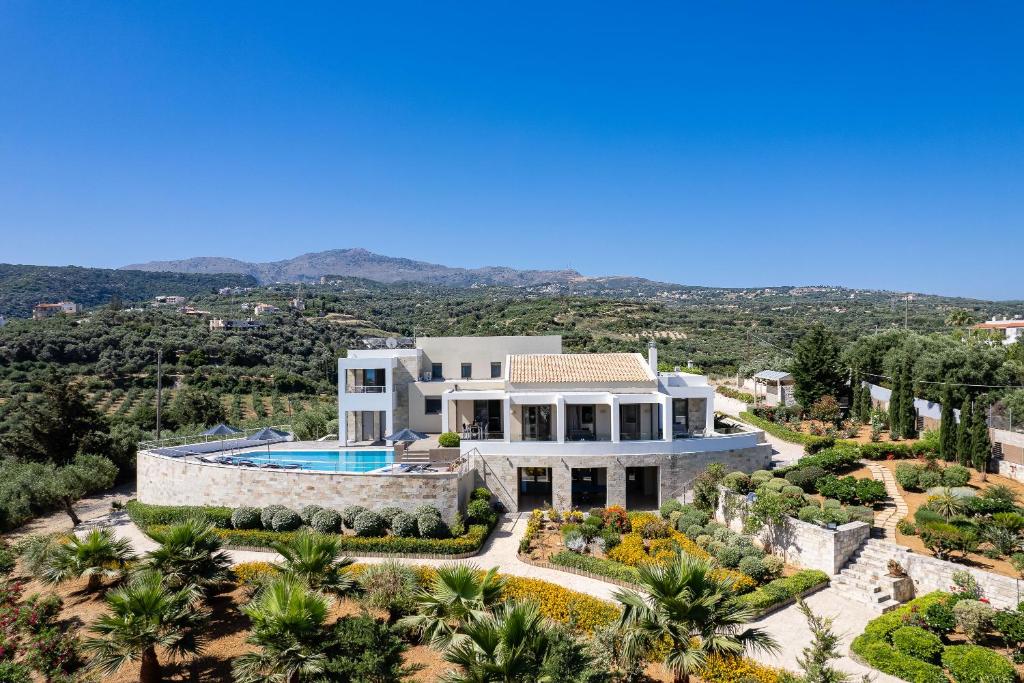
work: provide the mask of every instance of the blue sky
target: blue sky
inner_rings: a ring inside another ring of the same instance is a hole
[[[458,266],[572,267],[588,274],[632,274],[681,283],[730,286],[826,284],[1024,299],[1024,6],[1014,2],[706,3],[338,3],[30,2],[0,2],[0,262],[109,266],[206,254],[268,261],[330,248],[355,247]]]

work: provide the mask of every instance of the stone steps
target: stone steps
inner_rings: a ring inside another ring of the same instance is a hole
[[[833,577],[832,584],[837,591],[844,596],[867,605],[879,612],[885,612],[895,608],[900,604],[893,596],[893,578],[888,575],[888,563],[898,551],[896,546],[874,539],[868,539],[849,560],[837,576]]]

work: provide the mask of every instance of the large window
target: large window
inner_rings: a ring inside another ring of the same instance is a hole
[[[490,366],[491,372],[491,378],[502,378],[502,366],[501,362],[491,362]]]
[[[531,405],[522,407],[522,438],[526,441],[552,441],[552,434],[551,405]]]
[[[673,421],[672,425],[673,433],[673,438],[684,438],[689,436],[688,418],[689,408],[689,399],[673,399]]]
[[[472,379],[472,363],[461,363],[461,379]]]
[[[437,397],[426,397],[424,400],[424,413],[427,415],[438,415],[442,413],[442,408],[441,399]]]
[[[443,380],[442,363],[431,363],[431,379],[437,381]]]

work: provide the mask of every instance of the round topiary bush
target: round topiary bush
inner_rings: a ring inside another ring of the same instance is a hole
[[[818,479],[822,478],[826,475],[826,471],[820,466],[810,465],[790,471],[784,477],[791,485],[798,486],[805,492],[812,492],[816,490],[815,486]]]
[[[406,537],[413,537],[417,535],[418,531],[416,518],[406,512],[401,512],[392,519],[391,529],[393,536]]]
[[[768,571],[767,567],[762,559],[754,556],[746,556],[741,559],[737,567],[740,572],[748,576],[758,583],[763,582],[768,576]]]
[[[971,477],[970,470],[963,466],[959,465],[951,465],[942,470],[942,484],[948,487],[962,487],[968,485]]]
[[[946,646],[941,658],[942,664],[958,683],[1013,683],[1017,680],[1013,666],[1005,657],[990,649],[974,645]]]
[[[801,499],[804,493],[803,489],[798,486],[792,485],[787,485],[782,488],[781,494],[789,496],[794,496]]]
[[[281,532],[298,530],[302,525],[302,520],[299,514],[292,510],[286,508],[276,512],[271,521],[271,527],[273,531]]]
[[[389,528],[391,527],[394,517],[398,514],[402,513],[404,509],[394,506],[387,506],[378,511],[378,513],[385,521]]]
[[[289,509],[282,505],[270,505],[262,509],[260,513],[260,519],[262,527],[266,530],[273,530],[272,526],[272,522],[274,515],[281,511]]]
[[[698,537],[704,535],[704,528],[702,525],[694,524],[689,527],[683,532],[690,538],[695,540]]]
[[[850,517],[851,521],[860,521],[868,524],[872,524],[874,520],[874,513],[872,509],[864,506],[847,506],[847,512]]]
[[[748,475],[739,471],[734,471],[725,476],[721,483],[729,490],[736,493],[744,494],[750,491],[750,479]]]
[[[417,517],[417,526],[419,535],[425,538],[440,538],[448,535],[448,529],[439,514],[433,514],[428,512]]]
[[[942,485],[942,475],[940,471],[923,469],[919,472],[918,479],[918,484],[921,489],[927,489]]]
[[[346,528],[352,529],[356,518],[361,513],[367,511],[365,507],[357,505],[351,505],[343,509],[342,516],[343,523]]]
[[[709,545],[713,540],[711,536],[707,534],[702,534],[692,539],[702,548],[707,549]]]
[[[663,503],[658,510],[663,519],[669,519],[672,512],[682,512],[684,508],[683,504],[679,500],[672,498]]]
[[[357,515],[353,524],[353,528],[357,536],[368,537],[380,537],[385,535],[387,530],[387,525],[383,517],[375,512],[365,510]]]
[[[301,509],[300,514],[303,524],[310,526],[314,516],[319,512],[325,508],[321,506],[313,504],[305,506]]]
[[[470,502],[467,507],[467,519],[470,524],[483,524],[490,525],[495,521],[496,517],[488,502],[480,499],[475,499]]]
[[[752,486],[756,487],[761,485],[774,478],[774,474],[767,470],[757,470],[750,474],[750,479]]]
[[[482,500],[488,503],[492,500],[492,492],[486,487],[477,487],[472,492],[470,496],[471,500]]]
[[[441,513],[437,507],[425,504],[420,506],[413,511],[412,515],[417,518],[424,515],[429,514],[433,515],[439,518],[441,517]]]
[[[770,491],[778,493],[782,493],[786,487],[791,485],[786,479],[778,478],[773,478],[764,484],[763,487]]]
[[[736,568],[743,557],[741,549],[735,546],[726,546],[720,550],[715,556],[724,567],[731,568]]]
[[[823,507],[827,509],[839,509],[843,507],[840,501],[832,498],[826,498],[823,503]]]
[[[892,631],[891,638],[893,646],[899,651],[920,660],[932,663],[937,663],[942,652],[943,646],[941,639],[936,635],[922,628],[914,626],[905,626]]]
[[[259,529],[261,526],[261,512],[259,508],[244,506],[232,510],[231,519],[231,524],[234,529],[244,530]]]
[[[310,525],[316,532],[325,534],[336,533],[341,531],[342,518],[341,514],[334,510],[325,508],[316,513],[311,520]]]
[[[458,433],[452,432],[446,432],[439,435],[438,440],[439,446],[444,448],[459,447],[461,443],[461,439]]]
[[[785,567],[785,563],[783,559],[777,556],[768,554],[762,560],[765,566],[767,574],[766,578],[772,579],[781,575]]]

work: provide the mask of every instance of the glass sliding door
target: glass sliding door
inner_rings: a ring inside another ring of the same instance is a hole
[[[522,407],[523,423],[523,440],[530,441],[551,441],[553,436],[552,423],[552,410],[550,405],[530,405]]]

